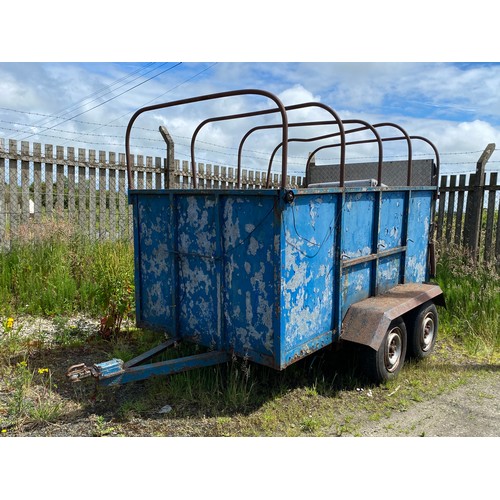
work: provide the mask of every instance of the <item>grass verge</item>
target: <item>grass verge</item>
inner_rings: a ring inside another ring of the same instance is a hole
[[[3,316],[25,313],[46,316],[67,316],[77,313],[85,313],[95,316],[113,319],[112,327],[130,313],[133,299],[133,249],[130,241],[94,241],[82,236],[70,222],[49,220],[23,229],[9,251],[0,252],[0,302]]]

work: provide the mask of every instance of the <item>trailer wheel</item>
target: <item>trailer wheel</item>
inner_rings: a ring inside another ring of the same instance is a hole
[[[365,360],[367,373],[372,380],[377,383],[382,383],[396,378],[404,363],[407,345],[407,330],[403,320],[401,317],[392,321],[387,330],[380,348],[376,351],[367,347]]]
[[[428,302],[417,308],[411,320],[409,331],[408,353],[413,358],[419,360],[428,357],[433,351],[437,336],[438,328],[438,315],[436,307],[433,302]]]

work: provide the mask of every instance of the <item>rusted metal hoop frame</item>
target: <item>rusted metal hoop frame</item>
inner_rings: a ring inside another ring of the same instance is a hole
[[[436,184],[439,177],[440,159],[438,151],[435,145],[427,138],[420,136],[410,136],[406,135],[405,137],[395,137],[381,138],[382,142],[389,141],[393,141],[405,139],[405,138],[410,141],[409,156],[411,153],[411,140],[421,140],[429,144],[433,149],[436,159],[436,172],[434,176]],[[306,174],[310,166],[310,161],[318,151],[329,148],[338,147],[339,143],[331,145],[326,145],[319,147],[310,154],[306,166]],[[360,144],[377,142],[372,139],[370,140],[348,142],[346,145]],[[409,168],[407,180],[407,185],[411,186],[411,156],[409,158]],[[398,125],[385,123],[383,124],[378,124],[372,126],[374,127],[391,125],[400,128]],[[380,177],[378,180],[379,186],[381,182]]]
[[[372,131],[376,138],[375,140],[371,140],[370,142],[378,142],[379,148],[378,171],[378,182],[381,183],[381,177],[383,158],[382,140],[373,126],[362,120],[342,120],[343,124],[359,123],[365,126],[354,129],[344,130],[345,135],[352,133],[368,130]],[[287,142],[310,142],[338,136],[340,133],[334,133],[310,138],[289,138]],[[266,187],[269,187],[270,174],[274,157],[279,148],[282,147],[282,142],[276,146],[271,155],[268,167]],[[327,122],[306,122],[298,125],[305,125],[303,126],[322,124],[338,124],[334,121]],[[308,178],[307,173],[308,163],[309,165],[310,156],[306,165],[306,179]],[[344,145],[356,144],[356,142],[345,142]],[[343,182],[339,185],[343,188]],[[296,124],[289,124],[290,127]]]
[[[131,118],[126,129],[125,140],[126,159],[129,189],[133,184],[132,172],[132,168],[130,156],[130,133],[133,125],[138,116],[145,112],[187,104],[228,97],[247,95],[258,95],[266,97],[274,101],[278,108],[271,111],[273,112],[280,112],[282,119],[282,138],[284,143],[288,143],[288,117],[283,103],[273,94],[266,91],[255,89],[244,89],[206,95],[159,104],[141,108],[134,113]],[[288,150],[284,146],[282,154],[282,188],[286,187],[287,162]],[[193,187],[197,188],[196,169],[196,165],[194,159],[194,149],[193,147],[194,141],[192,141],[191,161],[192,165],[193,183]]]
[[[341,147],[340,170],[340,186],[344,186],[345,174],[345,146],[349,145],[378,142],[379,148],[378,182],[381,183],[381,170],[382,142],[387,141],[406,139],[408,144],[408,166],[407,185],[411,185],[412,163],[412,148],[411,139],[418,139],[426,142],[433,148],[436,158],[436,177],[439,177],[439,155],[436,147],[430,140],[421,136],[409,136],[403,128],[393,123],[382,123],[371,125],[361,120],[340,120],[336,112],[328,106],[317,102],[299,104],[285,107],[276,95],[266,91],[255,89],[245,89],[212,94],[158,104],[141,108],[135,112],[128,124],[125,138],[126,160],[129,188],[133,182],[130,155],[130,134],[133,124],[139,115],[145,112],[181,105],[228,97],[246,95],[259,95],[267,97],[275,102],[279,108],[210,118],[200,123],[193,134],[191,142],[191,159],[193,187],[197,188],[196,167],[194,152],[194,146],[197,134],[205,124],[212,122],[281,112],[282,124],[256,127],[248,131],[240,142],[238,154],[238,187],[241,188],[241,152],[243,144],[247,137],[256,130],[270,128],[282,128],[282,141],[273,152],[269,163],[266,187],[269,187],[270,171],[276,151],[282,146],[282,174],[281,187],[285,189],[286,183],[288,148],[288,142],[308,142],[341,135],[341,142],[333,145],[321,146],[310,154],[306,164],[306,176],[309,167],[311,158],[320,150],[332,147]],[[326,122],[308,122],[293,124],[288,123],[287,111],[304,108],[316,106],[324,109],[334,116],[337,120]],[[338,133],[306,139],[294,138],[288,139],[288,126],[305,126],[317,124],[337,124],[339,128]],[[345,134],[369,129],[373,132],[377,139],[345,142]],[[386,126],[394,127],[401,131],[404,137],[398,137],[382,138],[376,133],[375,128]],[[366,126],[345,131],[343,123],[361,123]]]
[[[340,144],[341,148],[340,160],[341,176],[342,176],[345,163],[345,135],[342,122],[336,112],[328,106],[322,103],[316,102],[309,102],[295,105],[286,106],[284,110],[288,111],[310,107],[319,107],[326,110],[335,118],[339,128],[339,133],[341,140]],[[200,123],[193,133],[191,144],[191,155],[194,162],[194,145],[199,131],[208,123],[233,119],[244,118],[268,114],[276,113],[279,109],[270,109],[268,110],[263,110],[238,114],[209,118]],[[245,134],[240,142],[238,157],[238,169],[237,186],[241,189],[241,154],[242,144],[253,130],[253,128]],[[286,176],[282,178],[281,184],[283,188],[286,187]],[[282,125],[277,125],[263,126],[267,128],[278,128],[284,126]],[[289,127],[288,122],[285,126]],[[288,142],[288,133],[287,135],[287,144]],[[267,187],[270,185],[267,182]]]

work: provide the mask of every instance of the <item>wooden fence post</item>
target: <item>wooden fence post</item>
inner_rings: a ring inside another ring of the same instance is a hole
[[[28,222],[30,214],[30,207],[29,203],[30,199],[29,186],[29,141],[22,141],[21,144],[21,222],[24,224]]]
[[[18,173],[19,165],[18,167],[17,141],[9,139],[9,178],[10,200],[10,226],[11,240],[13,239],[11,235],[18,235],[18,231],[20,223],[20,208],[18,191],[17,187],[18,183]]]
[[[485,171],[485,166],[495,149],[495,144],[491,143],[485,149],[477,163],[475,176],[471,176],[470,184],[471,188],[468,195],[466,214],[466,219],[464,227],[464,245],[469,251],[474,260],[477,260],[479,256],[479,245],[481,229],[483,206],[483,198]]]
[[[41,143],[34,143],[33,148],[33,191],[34,213],[34,220],[38,223],[40,223],[42,219],[43,208],[46,203],[45,197],[42,197],[41,181],[42,177],[42,148]]]
[[[488,204],[486,220],[486,227],[484,245],[484,259],[488,262],[492,260],[495,253],[495,249],[493,245],[494,221],[496,197],[496,190],[498,179],[498,172],[492,172],[490,177],[488,199]],[[500,230],[500,227],[497,227],[497,237]]]

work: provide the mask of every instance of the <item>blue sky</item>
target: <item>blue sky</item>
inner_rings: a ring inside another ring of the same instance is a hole
[[[286,105],[316,101],[326,104],[335,110],[342,119],[361,119],[370,123],[391,122],[404,127],[410,135],[422,135],[434,142],[440,152],[443,172],[460,172],[472,169],[487,144],[500,142],[500,64],[476,62],[230,62],[226,61],[114,62],[19,62],[0,62],[0,137],[80,148],[123,152],[125,128],[133,112],[141,106],[234,89],[257,88],[272,92]],[[158,131],[159,124],[167,126],[176,144],[176,158],[183,160],[189,159],[189,138],[199,122],[207,117],[265,108],[271,102],[260,98],[234,98],[144,115],[137,121],[132,133],[131,145],[135,153],[153,157],[163,155],[164,144]],[[236,149],[243,134],[253,125],[249,123],[234,122],[206,127],[200,135],[196,155],[197,160],[209,163],[236,166]],[[279,142],[279,133],[256,133],[244,150],[244,167],[266,169],[270,153]],[[312,144],[291,144],[289,164],[294,173],[300,174]],[[330,119],[322,110],[309,109],[290,113],[290,121]],[[348,160],[375,161],[374,147],[348,148]],[[403,158],[406,153],[403,142],[387,144],[384,149],[387,159]],[[338,153],[327,150],[317,162],[336,162]],[[495,151],[487,167],[498,171],[500,156]],[[422,144],[415,149],[415,156],[429,156],[432,152]],[[311,127],[300,136],[319,135],[327,130]]]

